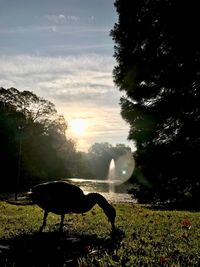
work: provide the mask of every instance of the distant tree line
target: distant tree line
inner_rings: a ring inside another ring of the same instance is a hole
[[[93,176],[97,179],[103,179],[101,180],[107,179],[108,175],[109,166],[112,159],[116,160],[116,159],[130,151],[131,153],[131,148],[122,144],[118,144],[115,146],[113,146],[107,142],[103,142],[105,143],[95,143],[89,148],[88,153],[86,153],[84,158],[86,166],[88,167],[93,174]]]
[[[135,141],[137,145],[136,162],[137,168],[134,174],[134,180],[139,184],[139,190],[134,192],[141,202],[162,203],[173,203],[177,206],[199,208],[200,181],[199,176],[200,156],[200,33],[199,29],[200,19],[197,2],[191,1],[154,0],[116,0],[115,5],[118,15],[118,21],[111,32],[111,36],[115,42],[115,56],[117,63],[113,72],[115,82],[119,89],[127,94],[121,98],[121,113],[123,117],[130,125],[129,139]]]

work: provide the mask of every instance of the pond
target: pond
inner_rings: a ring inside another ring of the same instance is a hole
[[[109,180],[96,180],[76,178],[67,178],[69,179],[65,179],[65,181],[73,184],[78,186],[83,190],[85,194],[87,194],[91,192],[95,192],[99,193],[105,197],[109,202],[116,203],[122,202],[131,203],[137,203],[137,201],[133,196],[132,194],[124,193],[118,193],[114,192],[113,187],[115,186],[111,185]],[[112,191],[109,189],[112,187]]]

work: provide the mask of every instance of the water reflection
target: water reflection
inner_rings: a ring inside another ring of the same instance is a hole
[[[89,192],[109,192],[109,181],[105,180],[94,180],[88,179],[74,178],[70,178],[65,180],[68,182],[74,184],[80,187],[84,192],[84,193]]]
[[[109,201],[113,203],[126,202],[131,203],[135,203],[137,202],[132,195],[125,193],[118,193],[110,192],[110,182],[107,180],[93,180],[77,178],[69,178],[64,180],[66,181],[73,184],[78,186],[83,190],[85,194],[87,194],[91,192],[97,192],[101,194]]]

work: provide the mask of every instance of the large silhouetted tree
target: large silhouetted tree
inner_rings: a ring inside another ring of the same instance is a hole
[[[196,1],[150,0],[116,0],[115,5],[119,18],[111,33],[115,43],[115,56],[117,63],[114,69],[114,80],[119,89],[126,92],[126,96],[121,99],[121,112],[123,117],[130,125],[129,139],[137,142],[137,166],[136,174],[141,185],[139,195],[140,199],[156,202],[178,202],[190,206],[198,206],[198,196],[200,192],[199,172],[200,158],[200,79],[200,18]]]
[[[0,87],[0,145],[1,149],[0,154],[0,168],[1,172],[0,183],[0,191],[9,191],[27,188],[38,182],[46,180],[63,178],[75,173],[78,155],[77,155],[74,142],[66,137],[65,130],[68,128],[64,117],[58,114],[55,108],[54,104],[28,91],[21,92],[15,88],[5,89]]]

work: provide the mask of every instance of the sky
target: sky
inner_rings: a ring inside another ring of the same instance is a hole
[[[119,101],[122,94],[114,85],[112,72],[116,62],[113,56],[114,52],[114,43],[109,34],[118,18],[112,0],[16,0],[0,0],[0,63],[1,67],[0,78],[0,87],[8,88],[14,87],[21,91],[28,90],[54,103],[59,114],[63,114],[68,124],[67,136],[72,138],[76,141],[78,150],[87,152],[88,148],[96,142],[100,143],[105,142],[115,145],[120,143],[133,147],[132,143],[127,141],[129,126],[121,117]],[[76,120],[85,125],[78,125],[80,129],[72,128]]]

